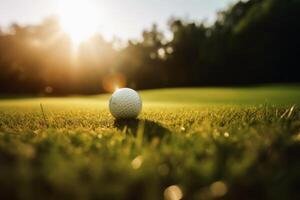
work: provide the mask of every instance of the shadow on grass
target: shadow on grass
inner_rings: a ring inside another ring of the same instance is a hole
[[[142,119],[119,119],[114,121],[114,126],[120,130],[121,131],[126,130],[126,133],[131,133],[135,135],[136,136],[139,130],[139,128],[143,130],[143,134],[145,138],[149,139],[149,140],[155,137],[157,137],[162,138],[164,135],[172,133],[171,132],[171,131],[160,124],[156,122],[148,120]]]

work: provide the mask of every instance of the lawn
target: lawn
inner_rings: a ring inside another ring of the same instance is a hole
[[[185,199],[300,199],[300,85],[292,86],[267,86],[243,88],[185,88],[142,91],[143,111],[138,120],[115,121],[109,113],[107,106],[109,95],[83,97],[79,96],[59,98],[3,98],[0,102],[0,199],[166,199],[170,200]]]

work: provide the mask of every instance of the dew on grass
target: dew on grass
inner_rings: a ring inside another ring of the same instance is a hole
[[[140,154],[140,156],[138,156],[132,160],[131,165],[133,169],[139,169],[141,166],[143,162],[143,158]]]
[[[231,135],[227,132],[225,132],[224,135],[225,138],[227,138]]]
[[[98,136],[98,139],[101,139],[103,137],[102,134],[98,134],[97,138]]]

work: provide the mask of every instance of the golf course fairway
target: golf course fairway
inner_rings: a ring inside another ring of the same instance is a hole
[[[8,199],[162,199],[293,199],[299,198],[300,168],[300,85],[283,85],[236,88],[180,88],[139,91],[143,101],[142,114],[135,120],[115,120],[108,111],[108,95],[61,97],[12,98],[6,97],[0,100],[0,193]]]

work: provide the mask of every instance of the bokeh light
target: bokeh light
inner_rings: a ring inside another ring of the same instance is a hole
[[[165,200],[179,200],[183,198],[183,194],[182,191],[179,186],[175,185],[173,185],[168,187],[167,187],[164,192],[164,196]]]
[[[212,196],[215,197],[220,197],[224,196],[227,192],[228,189],[227,188],[226,184],[222,181],[217,181],[213,183],[210,186],[210,191]]]

